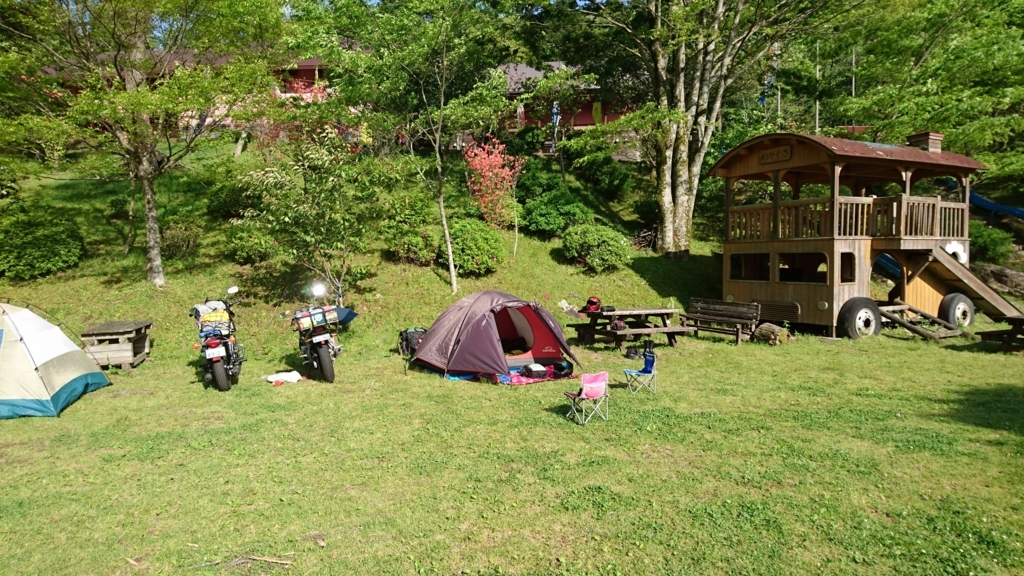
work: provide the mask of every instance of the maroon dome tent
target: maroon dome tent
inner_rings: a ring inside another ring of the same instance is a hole
[[[442,313],[425,334],[412,359],[445,372],[463,372],[483,374],[509,375],[511,370],[528,364],[552,365],[564,361],[563,354],[579,365],[578,361],[571,351],[560,327],[551,314],[535,302],[527,302],[509,294],[496,291],[485,291],[472,294],[461,299]],[[504,350],[514,346],[526,351],[519,354],[509,355]]]

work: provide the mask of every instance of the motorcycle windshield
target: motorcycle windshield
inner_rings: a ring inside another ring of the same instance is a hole
[[[336,308],[338,316],[338,320],[341,325],[347,325],[359,315],[352,310],[347,308]]]

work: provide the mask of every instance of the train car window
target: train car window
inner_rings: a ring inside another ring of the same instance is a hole
[[[840,256],[840,283],[852,283],[856,282],[856,265],[855,254],[852,252],[842,252]]]
[[[783,282],[828,284],[828,260],[826,254],[819,252],[812,252],[808,253],[779,253],[778,281]]]
[[[732,254],[730,257],[730,280],[757,281],[766,282],[770,281],[770,253],[751,253],[749,254]]]

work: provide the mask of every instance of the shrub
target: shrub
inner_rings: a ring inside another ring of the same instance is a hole
[[[161,253],[164,258],[185,260],[195,258],[199,253],[203,231],[202,225],[193,218],[181,217],[175,217],[167,220],[165,226],[161,232]]]
[[[129,208],[131,204],[131,196],[126,194],[121,194],[109,199],[107,207],[107,217],[111,220],[127,220],[129,213]]]
[[[579,177],[601,196],[610,201],[618,200],[629,190],[633,188],[633,177],[631,173],[609,155],[598,160],[589,162],[581,169],[577,171]]]
[[[542,149],[547,137],[545,131],[537,126],[527,126],[519,130],[514,134],[501,138],[502,141],[506,142],[508,152],[515,155],[524,156],[529,156]]]
[[[516,197],[518,202],[524,204],[549,192],[559,192],[570,193],[569,187],[558,172],[549,169],[546,161],[536,158],[529,158],[525,165],[523,173],[516,186]]]
[[[212,217],[218,219],[240,218],[249,210],[257,209],[262,205],[258,194],[251,193],[231,173],[224,173],[218,183],[207,192],[207,213]]]
[[[434,262],[437,252],[437,247],[440,242],[440,231],[435,227],[431,227],[428,223],[436,219],[437,210],[432,198],[424,194],[403,194],[386,201],[384,212],[385,216],[382,225],[382,235],[390,255],[394,260],[424,266],[428,266]]]
[[[43,276],[74,267],[78,264],[84,253],[84,242],[78,227],[71,221],[53,218],[48,215],[33,213],[15,213],[5,217],[0,224],[0,276],[23,280]]]
[[[279,245],[267,231],[260,227],[257,222],[250,220],[244,220],[232,226],[228,231],[225,251],[230,260],[238,264],[247,265],[255,264],[273,259],[280,251]]]
[[[1001,265],[1013,252],[1013,244],[1014,236],[1008,232],[987,226],[983,223],[975,220],[969,220],[970,251],[972,261],[981,262],[989,262]]]
[[[530,201],[525,207],[523,219],[521,224],[524,229],[534,233],[549,236],[559,235],[569,227],[578,224],[588,224],[593,223],[594,217],[589,208],[568,191],[558,191],[545,194]]]
[[[504,244],[499,233],[483,222],[476,220],[459,220],[452,223],[449,228],[452,242],[453,257],[456,268],[460,274],[482,276],[495,271],[504,258],[505,254]],[[441,242],[437,250],[438,259],[442,265],[448,266],[446,246]]]
[[[435,260],[438,253],[438,247],[442,244],[441,231],[435,227],[425,227],[418,230],[414,229],[405,229],[399,232],[391,234],[388,239],[389,250],[395,260],[422,266],[430,266]]]
[[[644,229],[649,229],[656,230],[661,222],[661,207],[659,201],[655,198],[644,198],[636,200],[633,204],[633,209]]]
[[[598,225],[579,225],[568,229],[563,236],[563,250],[566,257],[594,272],[600,272],[625,266],[630,262],[629,245],[627,239],[613,229]]]
[[[467,185],[471,193],[478,201],[485,220],[496,228],[508,227],[514,223],[518,206],[513,199],[517,180],[522,173],[525,159],[507,153],[505,145],[492,137],[488,137],[487,141],[482,144],[474,143],[464,150],[463,155],[466,161],[469,175]]]

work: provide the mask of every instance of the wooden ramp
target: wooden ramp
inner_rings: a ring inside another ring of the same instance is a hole
[[[906,329],[917,336],[937,342],[945,338],[966,336],[976,340],[977,336],[971,333],[906,303],[897,298],[894,304],[879,303],[879,309],[883,318]]]
[[[930,272],[954,288],[956,292],[960,292],[971,298],[976,308],[983,311],[995,320],[1007,316],[1019,316],[1021,312],[978,278],[971,273],[969,269],[961,264],[952,256],[940,247],[936,246],[931,252],[935,262],[929,268]]]

